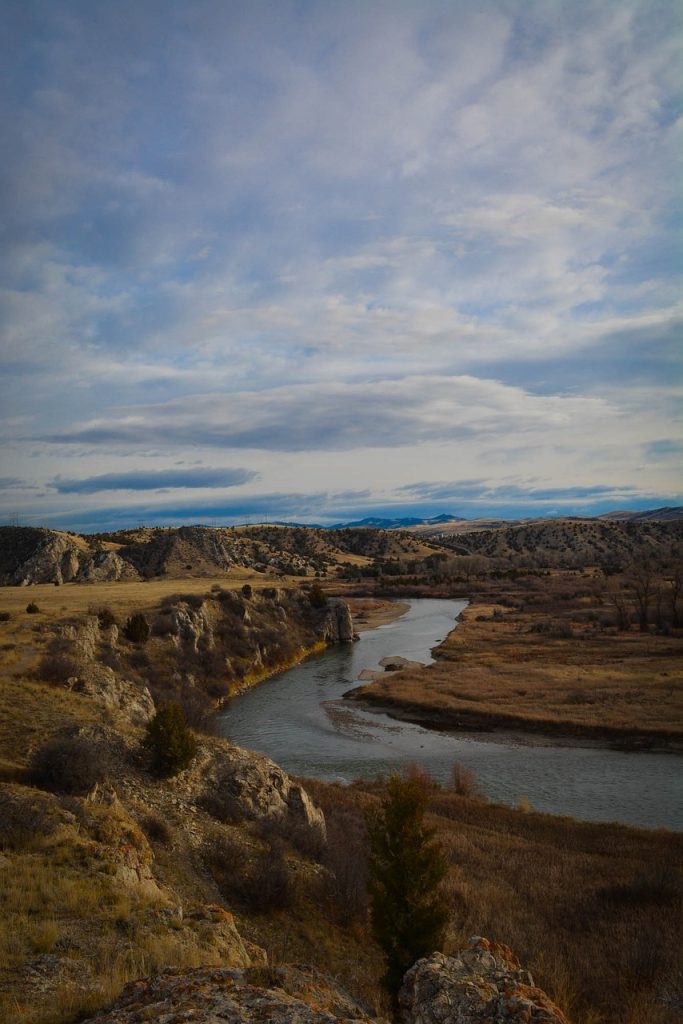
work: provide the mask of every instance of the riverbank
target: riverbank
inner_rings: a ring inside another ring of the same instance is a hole
[[[434,652],[436,662],[428,667],[389,673],[347,693],[345,697],[401,720],[441,730],[522,736],[538,743],[557,739],[572,745],[600,743],[625,749],[683,751],[683,682],[680,671],[683,637],[600,629],[599,597],[589,583],[570,575],[509,585],[496,594],[480,595],[461,614],[458,626]]]
[[[410,606],[409,602],[376,598],[351,597],[344,595],[343,599],[350,607],[355,625],[358,631],[373,629],[386,625],[402,616],[409,610]]]

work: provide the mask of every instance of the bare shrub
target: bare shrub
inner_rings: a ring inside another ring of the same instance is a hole
[[[0,622],[5,622],[10,621],[11,617],[10,613],[6,611],[2,611],[1,613],[0,611]]]
[[[368,910],[368,848],[366,831],[363,819],[356,813],[342,809],[326,810],[327,840],[322,860],[328,871],[327,880],[327,892],[334,901],[338,918],[342,924],[348,924],[354,920],[365,921]]]
[[[31,614],[36,614],[40,612],[39,606],[34,602],[29,602],[26,607],[26,613]]]
[[[255,860],[246,876],[243,891],[243,895],[250,909],[255,912],[266,913],[291,907],[294,899],[294,885],[289,866],[286,860],[284,842],[280,839],[274,836],[270,841],[266,850]]]
[[[455,760],[452,770],[452,788],[457,795],[472,798],[479,796],[480,792],[476,773],[470,768]]]
[[[77,736],[55,737],[34,753],[27,770],[27,778],[30,783],[41,789],[60,794],[82,795],[92,790],[96,783],[101,781],[104,773],[101,764],[101,759],[97,750],[89,741]]]
[[[164,846],[171,846],[173,839],[173,831],[165,819],[160,814],[150,813],[143,818],[140,824],[149,841]]]
[[[78,675],[79,668],[79,664],[76,659],[65,654],[56,653],[44,655],[40,662],[36,673],[38,678],[43,681],[62,684],[66,683],[68,679]]]

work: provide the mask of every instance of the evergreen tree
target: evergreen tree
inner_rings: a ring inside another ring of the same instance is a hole
[[[188,725],[183,711],[180,705],[173,703],[161,705],[153,718],[147,724],[143,745],[151,751],[154,769],[161,775],[172,776],[189,766],[196,753],[197,747],[195,737]]]
[[[424,816],[427,805],[427,790],[424,780],[418,777],[404,778],[394,775],[388,781],[386,796],[378,812],[369,816],[367,825],[370,847],[370,880],[371,916],[373,935],[385,954],[386,968],[383,983],[396,1010],[398,993],[405,973],[419,958],[429,955],[441,947],[449,915],[441,885],[447,872],[447,863],[439,844],[433,841],[434,831],[424,825]]]

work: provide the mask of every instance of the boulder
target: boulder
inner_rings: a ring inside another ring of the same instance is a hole
[[[517,959],[507,946],[478,937],[469,940],[468,947],[452,958],[439,952],[420,960],[407,972],[399,996],[401,1019],[405,1024],[497,1024],[570,1024],[564,1014],[534,983],[530,973],[522,969]]]
[[[69,653],[71,657],[81,660],[88,661],[95,659],[97,651],[101,638],[98,616],[90,615],[85,617],[80,621],[59,627],[57,631],[57,637],[69,644]]]

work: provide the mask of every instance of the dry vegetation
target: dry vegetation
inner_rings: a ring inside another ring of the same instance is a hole
[[[638,627],[638,602],[626,583],[620,593],[629,604],[628,626],[618,630],[615,608],[605,581],[598,576],[558,573],[545,576],[530,576],[483,589],[462,615],[460,623],[438,650],[438,661],[426,669],[397,672],[353,692],[353,698],[382,706],[395,714],[447,728],[474,729],[507,729],[572,737],[615,740],[628,743],[678,745],[683,741],[683,680],[681,669],[683,630],[668,623],[661,629],[653,622],[644,630]]]
[[[508,944],[531,970],[535,979],[577,1024],[671,1024],[676,1014],[663,1001],[675,986],[683,937],[683,837],[665,831],[649,832],[612,825],[595,825],[492,805],[434,786],[431,801],[432,822],[452,864],[449,881],[452,916],[448,948],[458,948],[474,933]],[[354,884],[363,873],[364,845],[352,837],[362,835],[363,809],[381,793],[381,783],[358,783],[346,788],[306,779],[306,785],[332,823],[340,818],[347,841],[347,856],[354,866],[345,899],[353,905]]]
[[[266,949],[271,961],[306,961],[329,971],[356,996],[381,1009],[381,962],[367,925],[363,809],[380,797],[380,783],[338,787],[308,780],[306,787],[327,812],[328,844],[308,847],[304,835],[267,830],[255,823],[218,821],[205,806],[188,813],[167,784],[152,777],[137,753],[142,733],[116,712],[104,712],[89,698],[36,675],[58,624],[106,606],[120,622],[137,610],[153,616],[176,594],[205,596],[211,578],[2,589],[0,607],[10,618],[0,622],[0,795],[16,796],[24,810],[17,823],[0,834],[0,1019],[6,1024],[71,1024],[85,1012],[108,1003],[125,981],[167,966],[214,962],[221,957],[205,908],[212,905],[233,912],[240,934]],[[576,1024],[667,1024],[676,1018],[663,1001],[674,988],[683,917],[680,835],[582,823],[490,805],[469,796],[474,782],[460,771],[456,781],[460,794],[433,788],[432,818],[451,861],[451,949],[475,932],[509,944]],[[499,723],[597,734],[607,723],[623,736],[673,735],[681,716],[679,635],[615,628],[615,608],[594,576],[557,575],[479,583],[480,596],[442,648],[440,662],[422,673],[402,673],[387,681],[413,714],[456,714],[466,725]],[[115,865],[123,826],[113,813],[89,807],[81,796],[48,794],[28,786],[26,770],[33,752],[65,725],[103,726],[118,738],[107,754],[106,769],[135,828],[125,840],[154,855],[151,871],[161,890],[161,898],[127,890],[116,878]],[[154,669],[167,677],[175,668],[164,638],[154,635],[142,650],[123,644],[126,672],[140,682]],[[359,598],[359,627],[374,625],[401,610],[393,602],[378,608]],[[248,581],[257,589],[273,583],[245,570],[214,583],[237,592]],[[24,611],[30,597],[41,609],[36,615]]]

